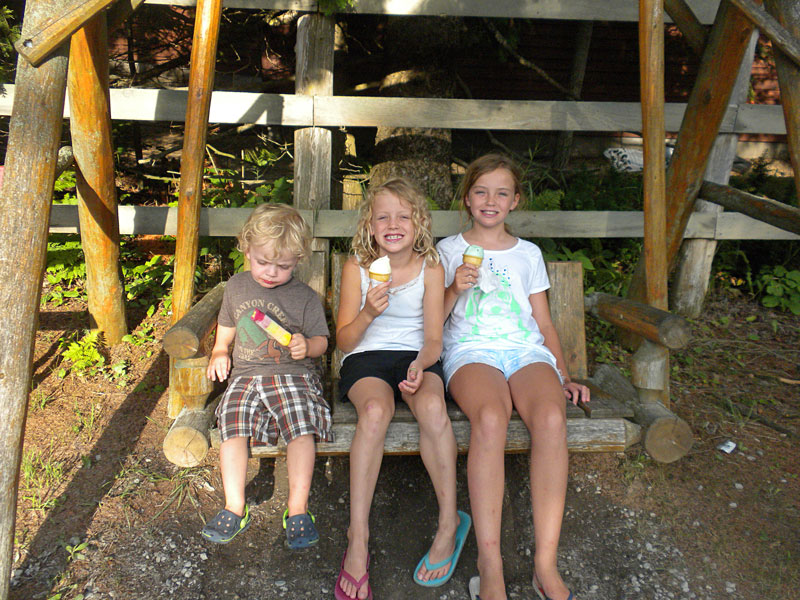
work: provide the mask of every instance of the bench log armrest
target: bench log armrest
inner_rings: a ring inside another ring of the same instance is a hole
[[[686,346],[691,338],[691,326],[684,318],[669,312],[631,300],[618,297],[603,293],[594,293],[587,295],[584,299],[584,306],[586,311],[615,325],[672,350],[680,349]]]
[[[194,357],[200,349],[203,342],[215,327],[222,302],[225,286],[225,282],[217,285],[198,302],[176,323],[166,332],[162,340],[162,344],[166,352],[174,359],[181,359]]]

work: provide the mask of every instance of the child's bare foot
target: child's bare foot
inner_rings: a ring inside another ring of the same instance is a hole
[[[427,556],[429,565],[436,565],[441,562],[452,556],[456,547],[456,531],[460,520],[457,518],[446,523],[440,523],[433,541]],[[427,571],[424,560],[416,573],[416,579],[426,582],[432,580],[438,579],[446,575],[450,567],[451,562],[449,561],[444,565],[432,571]]]

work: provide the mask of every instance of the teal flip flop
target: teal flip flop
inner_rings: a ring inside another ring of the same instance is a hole
[[[465,542],[466,538],[471,526],[471,519],[469,515],[461,511],[457,511],[460,519],[455,538],[455,547],[453,553],[448,557],[438,563],[434,564],[429,564],[429,552],[424,555],[415,568],[413,576],[414,582],[425,587],[437,587],[446,583],[451,577],[455,569]],[[424,565],[429,572],[443,567],[450,562],[450,566],[447,572],[439,578],[426,581],[419,579],[417,575],[420,568]]]

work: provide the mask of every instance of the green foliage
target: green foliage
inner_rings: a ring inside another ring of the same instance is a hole
[[[13,46],[20,36],[20,25],[12,23],[15,17],[13,12],[8,6],[0,6],[0,84],[9,83],[13,80],[13,74],[15,69],[16,51]]]
[[[800,270],[795,269],[790,271],[780,265],[763,268],[756,279],[756,288],[761,297],[761,301],[764,306],[791,312],[796,315],[800,315]]]
[[[22,498],[29,502],[31,510],[43,512],[57,506],[58,500],[53,495],[53,491],[61,482],[63,475],[63,462],[55,461],[44,457],[40,451],[33,449],[23,453],[20,469]]]
[[[48,243],[47,258],[47,264],[45,276],[48,286],[43,292],[41,299],[41,305],[51,302],[58,306],[64,303],[65,299],[72,298],[84,297],[83,283],[86,273],[85,263],[80,241],[66,239],[59,241],[58,237],[54,236],[55,240]]]
[[[793,177],[780,177],[770,173],[769,166],[769,159],[763,156],[754,160],[750,169],[744,175],[731,177],[729,184],[733,187],[749,193],[762,196],[791,205],[798,206],[798,202]]]
[[[338,12],[344,12],[353,7],[355,0],[318,0],[318,5],[319,9],[326,17]]]
[[[105,357],[100,353],[99,349],[101,342],[101,334],[100,330],[86,331],[84,336],[79,339],[70,341],[69,337],[63,340],[60,345],[63,361],[70,364],[60,369],[58,375],[62,378],[66,377],[69,372],[79,377],[94,376],[102,372],[105,364]]]
[[[56,180],[54,186],[54,191],[53,204],[77,205],[76,186],[76,175],[74,170],[65,170]]]
[[[95,402],[90,402],[88,411],[80,408],[76,400],[73,411],[76,417],[76,421],[72,427],[72,431],[76,434],[81,433],[90,439],[93,435],[95,426],[101,410],[100,404]]]

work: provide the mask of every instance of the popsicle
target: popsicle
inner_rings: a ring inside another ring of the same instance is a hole
[[[280,344],[287,347],[291,339],[291,334],[273,320],[258,309],[253,309],[253,313],[251,314],[250,318],[263,329],[266,333]]]

